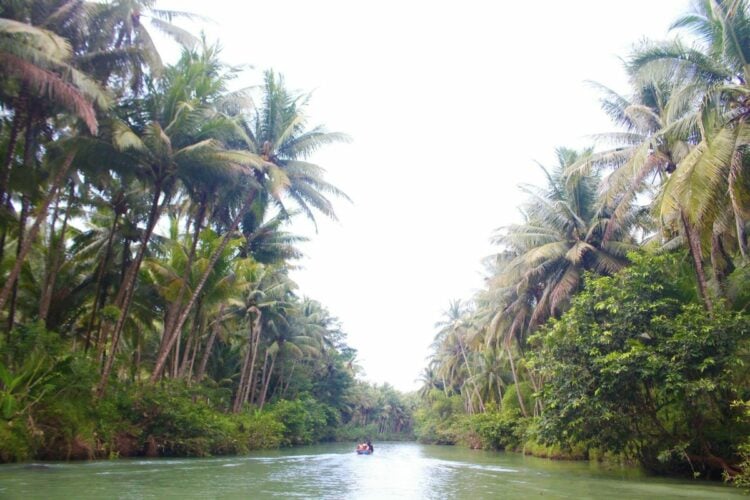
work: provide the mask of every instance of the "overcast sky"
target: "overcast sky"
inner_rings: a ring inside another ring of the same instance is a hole
[[[310,125],[325,124],[329,130],[347,132],[353,143],[329,146],[311,159],[327,170],[327,179],[347,193],[354,202],[336,202],[339,222],[320,221],[318,234],[305,224],[294,229],[310,235],[301,269],[293,274],[301,293],[318,300],[342,321],[351,346],[358,350],[364,378],[377,383],[387,382],[402,390],[414,390],[435,333],[434,326],[452,298],[468,299],[482,284],[480,259],[494,252],[489,239],[495,228],[518,221],[519,184],[542,182],[536,162],[552,166],[556,146],[582,147],[591,144],[590,135],[613,129],[599,108],[595,91],[584,82],[594,80],[621,91],[628,91],[621,61],[640,38],[666,38],[669,24],[690,5],[686,0],[409,1],[291,0],[244,2],[225,0],[160,0],[156,7],[200,13],[214,22],[201,25],[209,40],[221,40],[224,60],[231,65],[252,65],[241,78],[244,84],[259,84],[263,70],[272,68],[283,74],[290,89],[314,92],[309,111]]]

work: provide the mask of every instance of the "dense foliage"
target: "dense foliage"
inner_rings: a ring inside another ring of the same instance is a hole
[[[486,287],[469,300],[452,302],[438,328],[429,365],[425,369],[415,428],[420,440],[512,449],[546,456],[604,458],[639,462],[651,471],[725,478],[747,485],[750,426],[745,406],[750,392],[747,294],[750,284],[747,239],[750,210],[750,140],[748,96],[750,90],[750,9],[746,0],[719,1],[698,0],[671,27],[681,35],[669,41],[641,41],[623,61],[632,86],[626,96],[597,83],[603,109],[611,118],[617,130],[599,135],[596,148],[579,151],[562,148],[557,151],[558,165],[545,170],[547,186],[524,186],[529,200],[521,207],[522,221],[499,229],[494,238],[500,250],[487,261]]]
[[[674,285],[674,256],[648,257],[633,255],[632,266],[614,276],[588,280],[584,290],[576,296],[570,309],[536,336],[542,345],[535,353],[534,362],[546,382],[540,396],[546,405],[540,420],[539,436],[544,440],[581,442],[616,452],[630,451],[653,470],[681,465],[702,470],[710,466],[732,470],[732,466],[719,457],[733,457],[736,437],[750,434],[750,422],[743,422],[744,415],[731,404],[747,395],[750,316],[729,311],[718,305],[710,316],[699,304],[681,299],[684,294]]]
[[[176,25],[191,14],[156,9],[153,0],[73,1],[62,0],[0,1],[0,330],[0,461],[142,455],[203,455],[335,439],[345,425],[369,434],[410,432],[408,405],[388,389],[356,381],[356,355],[335,317],[321,303],[300,294],[288,273],[302,253],[296,246],[302,239],[285,229],[298,216],[335,218],[333,201],[347,196],[324,178],[324,170],[309,159],[322,146],[347,140],[346,135],[308,124],[305,112],[310,96],[289,91],[281,75],[269,70],[252,90],[231,88],[238,70],[221,63],[220,51]],[[183,46],[179,61],[165,66],[151,38],[155,28]]]

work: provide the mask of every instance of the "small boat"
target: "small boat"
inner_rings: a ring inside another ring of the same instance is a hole
[[[363,449],[365,450],[359,449],[355,452],[359,455],[368,455],[372,454],[372,451],[368,449]]]

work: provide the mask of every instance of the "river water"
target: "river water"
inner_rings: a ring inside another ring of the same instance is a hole
[[[44,498],[98,499],[185,498],[319,498],[342,499],[399,498],[430,499],[536,498],[555,499],[646,499],[692,498],[696,499],[749,498],[733,487],[701,481],[676,480],[648,477],[636,470],[583,462],[551,461],[514,454],[474,451],[458,447],[428,446],[411,443],[375,443],[375,453],[369,456],[357,456],[352,445],[333,444],[256,453],[244,456],[203,459],[129,459],[89,462],[0,465],[0,498],[15,499]]]

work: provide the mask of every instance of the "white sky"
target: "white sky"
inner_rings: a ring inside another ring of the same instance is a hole
[[[396,1],[282,0],[251,2],[224,0],[160,0],[156,7],[199,13],[215,21],[202,26],[209,40],[221,40],[224,60],[231,65],[253,65],[242,80],[247,84],[260,84],[262,71],[271,67],[284,75],[288,88],[314,92],[309,112],[311,125],[325,124],[329,130],[347,132],[354,142],[330,146],[311,159],[328,170],[327,179],[347,193],[354,203],[336,202],[340,222],[320,221],[317,236],[305,224],[295,229],[313,238],[302,247],[307,256],[293,276],[300,286],[300,292],[322,302],[342,322],[351,346],[357,349],[366,380],[389,383],[402,390],[414,390],[435,333],[434,325],[453,298],[467,299],[482,286],[480,260],[494,251],[488,241],[494,229],[518,220],[517,206],[523,199],[517,184],[542,182],[535,161],[552,166],[556,146],[582,147],[591,144],[588,135],[613,129],[598,106],[597,95],[584,81],[594,80],[621,91],[628,91],[620,60],[641,37],[665,38],[669,24],[689,7],[687,0]]]

